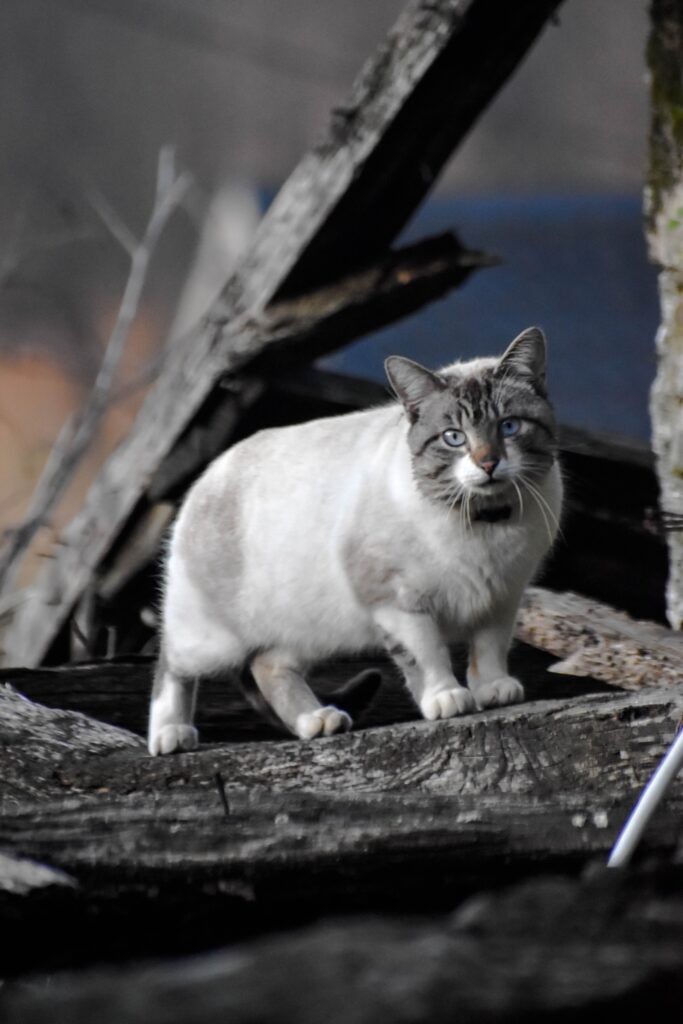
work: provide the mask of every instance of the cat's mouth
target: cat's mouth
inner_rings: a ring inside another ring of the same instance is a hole
[[[490,496],[494,494],[498,494],[510,488],[510,484],[509,480],[498,479],[494,478],[488,478],[488,479],[469,484],[468,489],[474,494]]]

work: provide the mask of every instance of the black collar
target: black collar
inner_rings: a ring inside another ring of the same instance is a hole
[[[485,507],[478,510],[473,517],[474,521],[479,521],[489,523],[494,523],[509,520],[512,513],[512,509],[510,505]]]

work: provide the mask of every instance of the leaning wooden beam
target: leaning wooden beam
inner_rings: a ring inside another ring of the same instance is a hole
[[[423,196],[453,149],[528,49],[561,0],[521,0],[502,7],[491,0],[432,0],[412,3],[359,79],[347,104],[334,115],[327,137],[302,161],[271,206],[242,265],[195,334],[173,347],[156,386],[147,397],[132,434],[107,464],[78,515],[65,532],[51,565],[18,611],[5,640],[7,661],[34,665],[43,658],[94,571],[142,497],[149,478],[190,423],[221,375],[242,366],[258,354],[258,320],[275,296],[292,295],[347,273],[386,251]]]
[[[565,660],[551,670],[579,676],[589,676],[628,690],[637,690],[645,687],[680,686],[683,681],[683,636],[655,623],[637,621],[616,609],[573,593],[555,593],[541,588],[531,587],[527,591],[518,619],[516,634],[519,639],[549,652]]]
[[[562,0],[520,0],[502,5],[494,0],[411,0],[375,56],[366,64],[345,102],[333,111],[328,134],[300,163],[275,201],[227,295],[239,295],[240,304],[263,306],[277,292],[298,292],[309,288],[313,282],[331,280],[363,260],[383,254],[428,192],[447,159],[529,49]]]

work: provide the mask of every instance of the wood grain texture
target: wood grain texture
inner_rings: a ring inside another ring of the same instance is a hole
[[[367,728],[308,744],[295,740],[204,744],[196,752],[165,758],[149,758],[140,736],[74,712],[43,708],[5,686],[0,692],[1,747],[0,850],[13,859],[28,858],[64,872],[77,884],[0,893],[0,915],[14,938],[4,969],[9,972],[92,959],[206,948],[251,933],[354,909],[437,911],[482,888],[543,871],[576,872],[596,857],[603,862],[637,794],[673,737],[683,711],[681,688],[541,700],[436,723],[412,720]],[[679,782],[648,830],[641,853],[669,857],[679,843],[683,793]],[[65,917],[75,926],[55,944],[51,922]],[[220,772],[229,806],[227,815],[215,783]],[[82,689],[92,688],[92,669],[85,669]]]
[[[628,690],[637,690],[644,687],[680,686],[683,675],[683,636],[658,624],[634,620],[621,611],[573,593],[557,593],[541,588],[531,587],[527,590],[518,618],[516,633],[518,638],[549,652],[565,660],[565,671],[569,674],[592,677]]]

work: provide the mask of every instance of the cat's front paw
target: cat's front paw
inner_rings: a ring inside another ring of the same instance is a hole
[[[420,709],[425,719],[432,720],[470,713],[477,710],[474,698],[467,688],[459,686],[450,689],[446,689],[425,695],[420,702]]]
[[[307,740],[322,736],[328,736],[339,732],[351,730],[352,720],[348,714],[332,705],[318,708],[312,712],[302,713],[297,717],[295,730],[297,735],[300,739]]]
[[[148,749],[152,755],[167,754],[195,749],[198,745],[198,732],[192,725],[169,724],[161,727],[149,737]]]
[[[523,686],[518,680],[509,676],[504,676],[490,683],[480,685],[474,688],[474,698],[479,709],[497,707],[522,702],[525,697]]]

